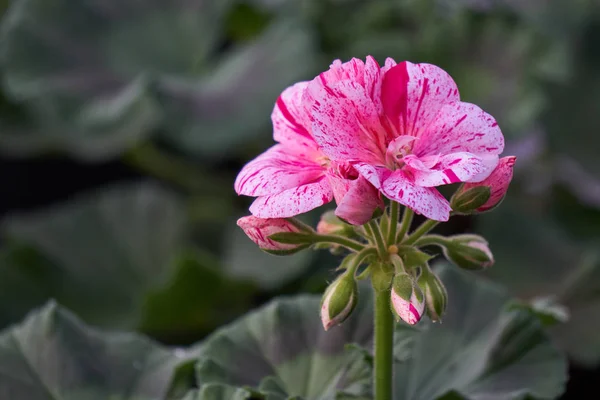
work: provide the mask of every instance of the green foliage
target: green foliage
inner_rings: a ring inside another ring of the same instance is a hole
[[[174,340],[205,333],[248,308],[247,303],[256,290],[254,285],[225,275],[217,269],[220,260],[191,249],[188,223],[180,199],[155,184],[117,185],[96,195],[82,196],[64,205],[45,211],[14,215],[3,222],[0,230],[9,243],[0,255],[0,321],[4,324],[18,320],[32,307],[54,298],[75,311],[87,321],[103,326],[138,329]]]
[[[149,135],[157,135],[183,151],[207,157],[236,151],[237,146],[268,127],[268,118],[274,99],[285,85],[302,78],[313,68],[311,35],[297,19],[286,17],[268,24],[261,22],[254,29],[260,31],[250,40],[237,40],[226,53],[218,51],[224,40],[246,39],[247,34],[227,31],[225,23],[232,1],[176,1],[165,3],[161,1],[122,1],[83,2],[27,0],[16,2],[9,8],[2,24],[2,64],[4,84],[10,96],[34,115],[34,120],[4,122],[0,142],[5,149],[27,155],[50,150],[66,151],[73,156],[92,161],[115,157]],[[252,11],[236,8],[230,15],[233,20]]]
[[[453,391],[466,399],[520,399],[528,397],[539,399],[554,399],[562,393],[566,379],[566,363],[559,351],[554,348],[535,315],[526,311],[512,311],[506,308],[508,296],[502,289],[489,283],[477,282],[472,275],[457,272],[449,267],[445,267],[437,272],[447,288],[449,301],[446,313],[441,324],[429,324],[418,332],[410,331],[404,333],[415,336],[409,344],[411,357],[404,361],[396,363],[395,372],[396,395],[398,399],[427,399],[442,398],[445,393]]]
[[[12,400],[97,400],[103,399],[136,400],[153,400],[165,396],[169,390],[175,368],[189,356],[185,350],[169,350],[144,338],[131,334],[115,334],[96,331],[85,326],[73,315],[53,303],[49,304],[29,316],[22,324],[5,331],[0,336],[0,393]]]
[[[442,399],[451,390],[468,399],[520,399],[528,396],[538,399],[556,398],[563,391],[566,378],[565,360],[550,342],[535,314],[526,310],[512,310],[507,307],[509,296],[497,286],[482,282],[471,275],[446,267],[441,269],[441,277],[448,289],[450,301],[443,324],[427,324],[418,329],[402,325],[397,326],[394,351],[396,356],[395,377],[397,399]],[[293,396],[309,399],[333,399],[336,390],[355,396],[369,396],[359,388],[369,381],[371,364],[369,352],[356,347],[344,348],[344,343],[371,344],[372,294],[368,287],[362,287],[358,308],[344,324],[325,333],[322,329],[318,314],[318,298],[308,297],[278,300],[217,332],[206,341],[197,370],[198,381],[252,387],[265,395],[281,394],[283,399]]]

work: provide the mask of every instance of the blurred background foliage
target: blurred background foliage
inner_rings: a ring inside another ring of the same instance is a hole
[[[574,380],[599,368],[600,357],[600,134],[600,8],[594,0],[202,0],[11,0],[3,0],[0,27],[0,152],[2,156],[2,219],[0,226],[0,328],[20,320],[28,311],[53,297],[87,322],[101,327],[139,330],[167,344],[187,344],[199,340],[214,329],[279,294],[322,291],[338,259],[326,253],[304,253],[287,258],[264,255],[236,227],[235,220],[246,213],[251,199],[237,198],[231,185],[240,167],[272,143],[269,113],[278,94],[295,81],[312,78],[336,58],[375,56],[381,64],[387,58],[439,64],[457,80],[463,100],[479,104],[497,118],[507,138],[506,154],[518,155],[514,183],[504,204],[492,213],[473,218],[459,217],[440,228],[445,232],[479,231],[489,240],[498,262],[486,275],[525,301],[548,301],[568,307],[570,320],[553,328],[554,338],[571,356]],[[313,224],[318,220],[320,210],[305,216]]]

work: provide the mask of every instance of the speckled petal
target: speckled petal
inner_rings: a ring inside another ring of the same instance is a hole
[[[504,148],[504,139],[501,131],[495,119],[476,105],[463,102],[455,102],[444,106],[439,112],[434,121],[423,134],[413,149],[413,153],[418,156],[434,154],[449,154],[459,152],[467,152],[482,156],[487,154],[500,155]]]
[[[414,183],[413,179],[408,176],[404,170],[396,170],[383,181],[382,193],[389,198],[398,202],[410,208],[417,213],[423,215],[428,218],[439,221],[448,221],[451,209],[449,202],[434,188],[430,188],[418,186]]]
[[[295,187],[274,195],[258,197],[250,207],[250,212],[257,217],[266,218],[282,218],[289,217],[304,213],[327,203],[333,199],[333,194],[326,176],[324,176],[314,182]]]
[[[284,191],[316,180],[324,174],[325,170],[315,161],[298,156],[282,145],[275,145],[258,157],[244,166],[238,175],[235,182],[234,187],[238,194],[252,196],[261,196],[278,194]]]
[[[392,61],[384,67],[387,71],[383,77],[382,92],[382,102],[385,114],[397,131],[397,135],[409,135],[418,137],[424,132],[425,128],[431,124],[439,111],[444,105],[452,102],[459,101],[459,94],[457,86],[451,77],[443,69],[431,64],[415,64],[405,61],[393,66]]]

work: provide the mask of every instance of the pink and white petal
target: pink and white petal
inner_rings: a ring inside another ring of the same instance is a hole
[[[383,182],[388,178],[392,171],[385,167],[378,166],[374,166],[370,164],[364,163],[355,163],[354,167],[365,179],[373,185],[376,189],[381,190],[383,186]]]
[[[498,156],[490,156],[495,158],[495,162],[488,155],[484,158],[478,156],[470,153],[463,152],[446,155],[440,157],[436,166],[430,169],[423,169],[423,163],[417,158],[405,158],[406,165],[410,168],[416,185],[426,187],[432,187],[460,182],[468,182],[475,178],[482,176],[487,177],[494,169],[498,161]]]
[[[430,219],[441,221],[448,221],[451,209],[449,202],[434,188],[423,187],[415,185],[412,179],[402,170],[396,170],[385,180],[382,190],[383,194],[392,200],[394,200],[408,207],[417,213],[421,214]]]
[[[310,130],[311,122],[308,114],[309,112],[302,103],[303,93],[309,82],[300,82],[291,86],[284,90],[277,100],[271,116],[273,127],[273,131],[274,139],[278,142],[286,145],[291,148],[305,148],[309,152],[317,150],[317,146],[312,137]]]
[[[384,74],[390,69],[398,64],[396,62],[393,58],[389,57],[387,57],[384,65],[381,69],[381,73]]]
[[[479,155],[481,158],[483,163],[485,164],[486,168],[482,173],[474,175],[474,176],[465,182],[473,183],[477,183],[482,181],[488,178],[493,172],[497,167],[500,161],[499,156],[495,154],[487,154],[485,155]]]
[[[341,201],[337,201],[337,206],[335,215],[354,225],[362,225],[371,220],[374,212],[378,208],[383,208],[384,206],[378,190],[375,188],[361,176],[355,180],[349,181],[349,189],[343,197]]]
[[[350,190],[353,180],[344,178],[339,176],[338,174],[333,173],[330,170],[327,176],[328,180],[333,193],[334,198],[337,204],[341,203],[341,202],[348,191]]]
[[[324,176],[314,182],[305,184],[301,186],[289,189],[280,193],[269,196],[258,197],[250,207],[250,211],[254,216],[262,218],[283,218],[290,217],[301,214],[328,203],[333,199],[333,194],[328,182],[327,178]]]
[[[420,137],[425,130],[434,120],[439,110],[446,104],[460,100],[458,89],[450,75],[437,66],[429,64],[415,64],[405,61],[388,69],[383,78],[382,91],[382,100],[385,115],[396,129],[398,135],[408,135]]]
[[[365,64],[365,88],[367,93],[371,99],[379,115],[383,115],[383,107],[381,99],[381,91],[383,76],[381,72],[381,68],[375,59],[371,56],[367,56]]]
[[[345,161],[380,162],[385,160],[385,152],[386,148],[385,135],[381,129],[379,116],[375,106],[362,86],[356,82],[348,80],[343,80],[324,87],[310,85],[305,94],[310,93],[313,99],[311,115],[313,120],[312,127],[313,136],[324,154],[334,160]]]
[[[343,63],[339,60],[335,60],[331,65],[329,70],[322,73],[314,80],[322,86],[330,86],[340,81],[348,80],[356,83],[365,88],[367,93],[371,99],[375,100],[379,98],[377,90],[381,87],[381,68],[375,59],[371,56],[367,56],[366,62],[353,57],[350,61]]]
[[[447,154],[459,152],[467,152],[481,155],[490,154],[497,155],[501,154],[504,148],[504,139],[501,131],[495,119],[476,105],[463,102],[455,102],[447,105],[440,109],[434,121],[423,134],[413,149],[413,153],[420,157],[433,154]]]
[[[295,154],[291,153],[287,148],[282,145],[275,145],[269,149],[264,153],[244,166],[238,175],[234,184],[235,191],[240,195],[255,196],[259,196],[274,195],[289,189],[297,187],[316,180],[324,174],[325,170],[317,163],[307,159],[299,157]]]

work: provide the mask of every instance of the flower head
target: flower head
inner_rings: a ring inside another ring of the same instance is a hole
[[[303,244],[285,244],[273,240],[269,237],[274,234],[288,232],[299,233],[303,231],[286,219],[281,218],[265,219],[252,216],[245,216],[238,219],[237,224],[251,240],[257,244],[263,250],[275,254],[290,254],[307,247]]]
[[[238,194],[258,197],[250,207],[251,214],[261,218],[281,218],[294,216],[311,210],[327,203],[335,198],[337,205],[336,215],[351,223],[360,225],[370,220],[375,209],[382,206],[382,202],[376,189],[351,165],[343,160],[333,161],[324,154],[312,137],[310,120],[307,109],[301,101],[308,82],[300,82],[286,89],[277,100],[272,116],[274,138],[278,143],[247,164],[239,174],[235,182],[235,189]]]
[[[328,70],[309,83],[304,92],[303,104],[312,111],[308,115],[312,123],[312,135],[325,156],[333,161],[349,163],[366,179],[386,196],[431,219],[443,221],[448,220],[451,209],[449,203],[434,187],[459,182],[478,182],[488,177],[498,163],[498,157],[504,146],[503,136],[494,118],[473,104],[461,102],[456,84],[446,72],[434,65],[405,62],[397,63],[389,57],[381,68],[371,56],[365,62],[357,59],[344,63],[336,60]]]

